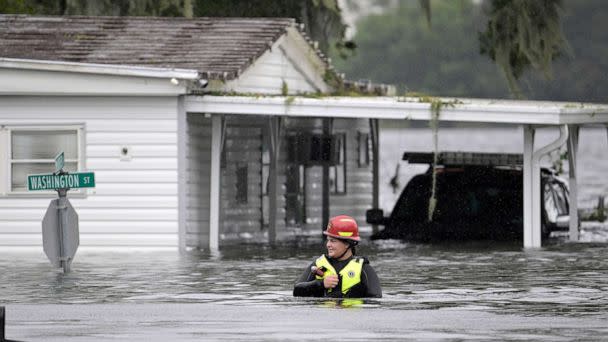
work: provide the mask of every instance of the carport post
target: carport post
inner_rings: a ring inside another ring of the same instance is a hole
[[[187,115],[184,103],[184,96],[179,96],[178,101],[177,113],[178,121],[178,144],[177,148],[178,154],[178,245],[180,251],[186,251],[186,238],[187,222],[186,218],[187,212],[187,179],[188,165],[187,154],[186,152],[188,147],[187,134]]]
[[[578,216],[577,189],[577,157],[578,147],[579,127],[575,125],[570,125],[569,128],[568,151],[569,171],[569,220],[570,218],[569,227],[569,241],[578,241],[579,237],[579,220]]]
[[[219,250],[219,224],[221,195],[220,191],[221,175],[221,154],[224,131],[223,120],[222,115],[212,115],[211,163],[210,164],[211,169],[210,176],[210,195],[209,240],[209,247],[210,251],[215,252]]]
[[[524,145],[523,150],[523,224],[524,248],[539,247],[533,245],[533,207],[532,203],[533,195],[532,186],[533,164],[532,156],[533,156],[534,139],[535,129],[530,125],[523,125]]]
[[[270,154],[270,158],[268,186],[269,212],[268,211],[269,218],[268,237],[270,245],[275,245],[276,241],[276,230],[277,210],[278,206],[277,201],[277,167],[279,150],[281,118],[274,116],[269,118],[268,127],[269,125]],[[261,185],[266,187],[266,184]]]

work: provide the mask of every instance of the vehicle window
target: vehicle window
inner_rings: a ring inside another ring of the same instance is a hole
[[[555,201],[553,189],[552,185],[547,182],[544,186],[544,196],[545,210],[547,217],[547,221],[554,223],[556,222],[559,215],[559,211]]]
[[[422,175],[418,175],[413,178],[408,183],[401,194],[391,214],[391,218],[398,221],[407,220],[413,222],[422,222],[428,218],[428,202],[430,194],[430,185],[426,176]]]
[[[567,215],[569,214],[569,207],[566,192],[566,190],[562,184],[556,183],[551,183],[554,195],[554,199],[556,204],[556,207],[560,216]]]

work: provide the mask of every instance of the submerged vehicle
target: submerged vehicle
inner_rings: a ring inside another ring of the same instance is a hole
[[[425,173],[414,176],[403,189],[390,215],[386,217],[381,209],[369,209],[366,214],[366,221],[371,224],[383,225],[384,229],[372,235],[371,239],[399,239],[425,242],[458,240],[523,240],[523,174],[522,167],[523,159],[520,154],[468,153],[460,152],[444,152],[439,154],[436,166],[436,206],[429,221],[429,202],[432,190],[433,174],[433,153],[405,153],[402,158],[410,163],[425,163],[430,165]],[[552,231],[569,230],[569,196],[567,184],[550,169],[541,168],[541,185],[542,237],[547,239]]]

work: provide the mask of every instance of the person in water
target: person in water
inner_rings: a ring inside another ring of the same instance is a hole
[[[367,259],[363,257],[355,256],[355,247],[360,240],[357,223],[351,216],[341,215],[330,219],[327,227],[323,234],[327,236],[326,246],[327,252],[314,260],[298,279],[294,285],[293,296],[312,297],[355,298],[373,297],[380,298],[382,294],[380,283],[377,275]]]

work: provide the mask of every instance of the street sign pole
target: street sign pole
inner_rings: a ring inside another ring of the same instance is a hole
[[[65,237],[64,230],[67,226],[67,217],[66,213],[67,207],[67,189],[58,189],[57,191],[59,196],[57,206],[58,228],[59,256],[60,264],[63,269],[64,273],[68,273],[70,269],[71,259],[67,257],[65,252],[64,241]]]
[[[74,188],[90,188],[95,187],[95,175],[91,172],[80,172],[70,173],[63,170],[65,163],[64,153],[60,152],[55,159],[55,172],[51,174],[28,175],[27,180],[28,191],[41,191],[56,190],[59,198],[51,201],[42,221],[42,227],[43,249],[53,266],[62,268],[64,273],[68,273],[79,243],[78,215],[67,198],[67,191]]]

